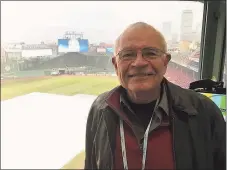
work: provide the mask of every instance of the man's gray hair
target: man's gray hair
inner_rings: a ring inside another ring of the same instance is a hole
[[[137,22],[135,23],[134,23],[128,26],[120,35],[116,40],[114,46],[114,55],[117,55],[117,49],[119,45],[120,40],[122,36],[125,32],[126,31],[129,29],[134,28],[149,28],[156,32],[160,37],[161,39],[164,51],[165,52],[167,52],[167,44],[165,39],[162,33],[160,32],[152,26],[144,22]]]

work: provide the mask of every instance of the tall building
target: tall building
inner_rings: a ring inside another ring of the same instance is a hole
[[[170,41],[172,38],[171,33],[171,29],[172,23],[170,22],[163,22],[162,27],[162,31],[163,35],[166,40],[166,41]]]
[[[176,43],[178,40],[178,34],[177,33],[173,33],[172,36],[172,43]]]
[[[195,35],[196,33],[195,38],[196,43],[197,42],[200,42],[201,40],[202,27],[202,23],[197,23],[195,33],[196,31]]]
[[[180,30],[181,30],[180,40],[183,41],[193,41],[192,38],[194,36],[191,36],[192,34],[193,17],[193,13],[192,10],[185,10],[182,12],[181,19],[181,26]]]

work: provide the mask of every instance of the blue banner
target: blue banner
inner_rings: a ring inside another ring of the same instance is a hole
[[[87,39],[79,39],[80,52],[88,52],[89,48],[89,44]]]
[[[69,43],[68,45],[69,41],[68,39],[58,39],[58,51],[60,52],[64,52],[68,49]]]

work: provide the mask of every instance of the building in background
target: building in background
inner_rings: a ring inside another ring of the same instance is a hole
[[[22,56],[22,50],[23,44],[19,43],[9,43],[11,44],[7,44],[4,48],[4,52],[5,51],[6,58],[16,60],[20,60]]]
[[[200,43],[201,41],[202,25],[201,23],[197,23],[196,26],[196,28],[194,32],[195,32],[195,40],[193,40]]]
[[[172,39],[171,40],[173,44],[174,42],[174,44],[178,42],[178,34],[177,33],[173,33],[172,35]]]
[[[44,43],[40,44],[27,44],[23,45],[22,50],[22,58],[25,59],[30,59],[39,57],[42,58],[48,57],[52,58],[53,56],[53,47],[46,44],[42,44]]]
[[[162,34],[163,34],[165,39],[167,40],[165,41],[171,41],[172,37],[172,31],[171,33],[172,29],[171,31],[172,23],[170,22],[163,22],[162,27]]]
[[[100,48],[104,48],[106,53],[111,53],[112,55],[114,48],[114,44],[104,43],[106,42],[101,42],[99,45]]]
[[[1,62],[1,72],[3,73],[8,72],[12,70],[16,71],[20,70],[18,68],[18,61],[20,61],[22,57],[22,47],[24,43],[9,43],[7,44],[3,44],[5,45],[1,47]]]
[[[180,32],[181,32],[180,37],[180,41],[189,41],[189,42],[193,41],[192,37],[192,33],[193,29],[192,30],[193,22],[193,14],[192,10],[184,10],[182,13],[181,17],[181,21]]]
[[[47,45],[51,50],[52,48],[52,56],[49,57],[53,58],[58,56],[58,45],[55,43],[48,43]]]
[[[1,54],[1,58],[3,62],[1,64],[1,70],[5,72],[14,71],[21,71],[32,67],[57,56],[57,52],[58,46],[55,44],[46,44],[43,42],[39,43],[41,44],[32,44],[18,43],[14,43],[6,44],[3,48],[2,46]],[[3,50],[4,52],[4,57],[3,54]]]

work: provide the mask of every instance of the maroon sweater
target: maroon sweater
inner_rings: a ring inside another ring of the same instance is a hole
[[[163,124],[164,125],[161,125],[149,134],[146,164],[145,169],[151,169],[155,170],[160,169],[164,169],[173,170],[174,168],[173,150],[171,149],[173,148],[172,141],[172,135],[170,131],[170,127]],[[128,167],[130,169],[141,169],[142,167],[142,150],[140,150],[139,146],[138,141],[131,128],[127,123],[124,123],[124,130],[125,136],[126,148]],[[115,160],[114,169],[123,169],[123,163],[121,147],[120,136],[120,132],[119,127],[117,128],[116,137]],[[143,123],[149,124],[148,123],[150,118],[140,115],[140,118],[144,119],[148,119],[148,121]]]
[[[170,170],[174,169],[173,153],[172,148],[172,137],[170,132],[169,127],[165,126],[158,128],[151,133],[153,134],[149,136],[149,138],[147,152],[146,166],[145,169],[155,169],[153,170],[162,169],[166,169]],[[128,168],[131,169],[141,169],[142,167],[142,152],[139,147],[137,140],[130,127],[125,123],[124,124],[125,137],[126,147],[127,156]],[[118,127],[116,135],[115,163],[115,169],[123,169],[123,164],[121,148],[120,137],[120,132]]]

